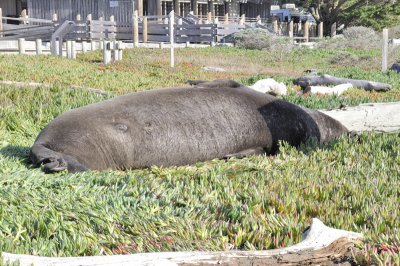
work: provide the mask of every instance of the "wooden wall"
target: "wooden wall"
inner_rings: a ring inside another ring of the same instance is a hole
[[[52,16],[55,12],[58,16],[59,21],[75,19],[78,12],[83,20],[84,20],[88,14],[92,14],[92,19],[97,19],[100,17],[104,17],[107,21],[111,15],[114,15],[116,22],[132,22],[132,2],[129,0],[111,1],[113,0],[28,0],[28,13],[29,17],[33,18],[52,19]],[[238,0],[232,0],[229,4],[229,16],[234,17],[238,17],[242,8],[247,17],[255,17],[259,15],[263,18],[269,17],[270,5],[271,0],[256,0],[250,1],[245,4],[240,4]],[[156,15],[156,0],[143,0],[144,8],[144,15]],[[2,4],[3,1],[10,2],[8,1],[14,2],[17,0],[0,0]],[[112,6],[111,3],[118,3],[118,6]],[[172,3],[172,1],[163,1],[163,3]],[[135,0],[135,7],[137,7],[137,2],[140,0]],[[7,14],[4,10],[2,14]]]
[[[255,17],[259,16],[262,18],[269,18],[270,16],[270,8],[271,4],[267,1],[263,1],[262,3],[256,3],[248,1],[245,5],[245,13],[246,17],[256,18]]]
[[[51,19],[53,14],[56,13],[59,20],[71,20],[75,19],[78,12],[84,20],[88,14],[92,14],[93,20],[103,16],[107,21],[111,15],[115,16],[116,21],[126,22],[131,21],[132,13],[132,6],[131,1],[113,1],[118,3],[118,6],[114,7],[110,6],[110,0],[28,0],[28,11],[29,17],[47,19]]]
[[[16,6],[17,8],[16,0],[0,0],[0,8],[2,8],[2,12],[3,16],[13,16],[17,15],[17,13]]]

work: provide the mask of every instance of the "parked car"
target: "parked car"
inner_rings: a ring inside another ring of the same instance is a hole
[[[272,4],[270,13],[272,17],[277,17],[279,22],[288,22],[292,21],[295,23],[303,23],[307,21],[312,24],[316,23],[315,19],[310,12],[300,7],[298,8],[293,4],[284,4],[281,9],[278,5],[273,5]]]

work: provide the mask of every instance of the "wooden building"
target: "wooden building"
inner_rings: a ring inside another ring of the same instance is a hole
[[[0,0],[0,8],[2,8],[2,12],[3,16],[11,17],[15,17],[20,15],[22,10],[27,8],[27,0]]]
[[[0,0],[0,6],[3,10],[3,15],[16,15],[20,13],[23,8],[27,8],[28,16],[34,18],[51,19],[53,14],[57,14],[59,20],[73,20],[79,13],[83,19],[90,13],[94,19],[101,17],[107,18],[113,14],[116,21],[125,22],[130,22],[132,18],[132,10],[138,10],[139,16],[146,15],[166,15],[173,9],[177,15],[185,17],[191,12],[195,15],[205,16],[210,12],[212,17],[228,15],[230,17],[238,17],[244,14],[246,17],[255,18],[258,16],[268,19],[272,0]]]

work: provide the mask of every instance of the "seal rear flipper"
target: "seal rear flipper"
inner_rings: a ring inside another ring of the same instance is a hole
[[[223,159],[228,159],[233,157],[236,158],[240,159],[248,156],[255,155],[261,155],[266,153],[265,149],[261,147],[258,147],[254,148],[246,149],[237,153],[229,154],[223,157]]]

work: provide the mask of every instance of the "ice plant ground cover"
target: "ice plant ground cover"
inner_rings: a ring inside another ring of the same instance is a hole
[[[48,56],[0,56],[0,80],[7,80],[53,84],[50,88],[18,88],[8,85],[0,85],[0,251],[51,256],[71,256],[162,251],[248,249],[269,249],[291,245],[300,241],[302,231],[315,216],[331,227],[363,233],[367,238],[361,247],[366,251],[360,262],[385,262],[400,263],[400,138],[398,133],[387,134],[365,133],[358,138],[343,137],[337,141],[321,147],[311,141],[297,149],[283,143],[277,156],[254,156],[242,159],[216,160],[180,167],[142,169],[123,172],[116,171],[90,172],[75,174],[62,173],[46,175],[39,169],[30,168],[26,162],[29,148],[42,128],[55,117],[70,109],[126,93],[160,87],[184,85],[187,79],[208,80],[222,78],[230,78],[249,85],[262,78],[271,77],[289,86],[289,95],[283,99],[314,109],[331,108],[368,102],[400,101],[400,75],[394,72],[380,73],[379,50],[323,49],[299,49],[290,51],[284,57],[265,51],[215,47],[203,49],[182,49],[176,51],[176,69],[169,68],[169,55],[167,50],[138,49],[125,51],[124,60],[116,64],[102,66],[100,51],[81,55],[74,61]],[[298,96],[291,80],[303,75],[306,69],[316,69],[323,74],[390,83],[394,87],[390,92],[379,93],[353,89],[340,96]],[[108,95],[100,95],[88,90],[69,90],[70,85],[99,88],[107,91]],[[200,69],[204,66],[225,68],[226,72],[208,72]],[[338,60],[351,56],[352,61]]]

